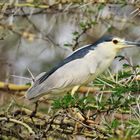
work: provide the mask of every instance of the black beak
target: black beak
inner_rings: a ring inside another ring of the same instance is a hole
[[[138,47],[140,47],[140,42],[137,42],[125,41],[125,44],[130,47],[132,46],[133,48],[133,46]]]

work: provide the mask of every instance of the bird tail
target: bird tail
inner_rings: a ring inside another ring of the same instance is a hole
[[[45,74],[47,73],[45,72],[44,72],[40,74],[35,78],[35,81],[32,86],[28,89],[26,94],[25,97],[26,98],[31,101],[33,101],[33,102],[38,100],[42,95],[43,97],[43,83],[41,84],[38,83],[38,80]]]
[[[38,100],[41,95],[41,91],[40,93],[41,89],[41,87],[39,86],[35,86],[37,87],[31,86],[33,87],[29,88],[25,96],[28,100],[33,101],[33,102]]]

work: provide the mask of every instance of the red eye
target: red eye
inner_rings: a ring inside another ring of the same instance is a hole
[[[118,43],[118,40],[113,40],[113,43],[116,44]]]

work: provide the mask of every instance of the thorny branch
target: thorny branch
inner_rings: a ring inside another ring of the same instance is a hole
[[[36,117],[34,117],[34,121],[36,128],[39,124],[38,123],[39,119],[43,120],[44,122],[45,123],[41,124],[40,125],[46,134],[45,134],[47,137],[52,130],[52,129],[56,129],[58,131],[62,132],[66,134],[74,134],[78,133],[84,135],[86,135],[88,137],[95,137],[96,135],[95,129],[99,129],[99,134],[101,131],[102,130],[98,127],[97,126],[94,130],[94,126],[92,127],[89,126],[80,121],[76,121],[78,120],[73,117],[72,118],[69,114],[67,117],[67,115],[61,120],[60,121],[59,117],[64,115],[62,111],[61,114],[59,114],[55,115],[51,121],[45,117],[44,116],[43,114],[38,116],[38,113]],[[13,112],[15,117],[20,116],[22,116],[24,123],[15,119],[9,118],[12,116],[8,116],[8,118],[4,117],[0,117],[0,122],[3,121],[9,122],[16,123],[23,126],[28,129],[30,135],[35,135],[35,133],[32,129],[32,124],[31,124],[29,119],[27,119],[26,115],[28,115],[30,116],[31,111],[26,110],[28,109],[23,109],[21,110],[17,110],[14,112]],[[74,130],[75,125],[72,124],[75,124],[75,121],[83,125],[83,127],[87,128],[94,131],[92,132],[88,132],[88,130],[82,131]],[[63,128],[65,125],[65,129]],[[45,128],[47,127],[48,129]],[[89,133],[90,135],[87,134]],[[73,121],[74,119],[74,123]]]
[[[0,122],[3,121],[15,123],[23,126],[28,130],[30,135],[34,135],[35,134],[31,127],[29,127],[26,123],[19,121],[15,119],[3,117],[0,117]]]
[[[84,35],[87,31],[88,30],[92,27],[91,26],[90,24],[86,26],[88,26],[88,27],[83,29],[81,33],[79,34],[78,35],[74,40],[75,44],[74,42],[74,45],[72,45],[72,50],[75,51],[79,46],[78,47],[79,43],[79,39],[80,39],[82,35]]]
[[[132,103],[129,101],[132,104],[129,104],[130,108],[129,112],[124,109],[126,103],[123,101],[124,102],[119,102],[121,98],[125,100],[126,97],[124,97],[120,96],[116,101],[118,103],[108,104],[104,104],[104,106],[101,105],[97,106],[98,102],[100,102],[99,99],[95,99],[97,100],[91,104],[92,103],[90,103],[93,109],[90,109],[90,114],[88,118],[86,115],[86,111],[88,110],[82,110],[82,114],[81,112],[80,105],[77,100],[75,106],[66,108],[62,108],[60,111],[59,109],[57,114],[55,110],[54,109],[54,113],[40,113],[39,111],[32,117],[33,121],[32,122],[30,117],[32,113],[32,111],[28,109],[17,106],[17,108],[14,104],[14,111],[11,103],[6,111],[6,113],[1,111],[0,115],[0,125],[2,125],[1,123],[5,123],[5,124],[1,131],[3,135],[6,134],[7,136],[11,136],[10,132],[13,132],[12,137],[17,137],[23,140],[26,136],[25,137],[24,133],[19,136],[18,135],[20,134],[15,132],[15,126],[11,127],[9,126],[12,126],[8,124],[14,123],[12,124],[17,124],[20,129],[22,129],[22,132],[26,131],[23,129],[27,129],[29,133],[33,133],[35,138],[45,138],[49,136],[55,137],[54,136],[54,134],[59,133],[67,135],[76,135],[74,134],[80,135],[86,137],[93,138],[106,139],[110,137],[110,136],[114,136],[114,132],[116,135],[120,135],[119,130],[113,128],[112,127],[113,131],[109,131],[106,127],[102,122],[102,115],[106,119],[112,118],[123,121],[129,121],[130,118],[135,118],[136,114],[139,118],[139,116],[136,110],[139,108],[139,100],[135,101],[131,99]],[[87,105],[83,103],[86,102],[86,98],[82,101],[82,103],[85,107]],[[5,84],[1,83],[0,84],[4,88]],[[13,85],[7,86],[10,89]],[[120,130],[125,132],[125,129]],[[68,98],[67,102],[70,101]],[[62,102],[63,104],[66,102]],[[40,132],[42,132],[41,136]],[[108,126],[108,121],[107,124]]]
[[[55,133],[52,132],[57,132],[65,134],[70,135],[74,134],[83,135],[90,138],[95,138],[95,137],[104,139],[110,136],[113,132],[109,132],[109,131],[103,128],[103,126],[98,124],[92,120],[81,121],[77,118],[73,117],[75,116],[70,115],[70,112],[63,110],[62,110],[55,114],[57,115],[49,116],[48,115],[38,112],[37,113],[35,117],[34,115],[34,124],[31,122],[30,117],[32,111],[25,108],[21,108],[13,111],[12,110],[8,112],[7,116],[4,114],[6,113],[0,114],[0,126],[2,122],[9,123],[14,123],[20,125],[24,127],[28,130],[29,134],[37,138],[44,138],[50,136],[51,136]],[[7,135],[8,135],[11,128],[9,128],[11,126],[7,125],[4,125],[4,129],[5,128],[7,127],[6,131]],[[120,114],[116,113],[116,116],[121,119],[123,118],[123,114]],[[40,128],[43,133],[44,134],[40,136],[38,132],[40,130]],[[18,117],[22,118],[23,121],[17,120],[20,118]],[[24,137],[24,135],[20,135],[22,136],[23,139]],[[22,130],[23,133],[26,130]],[[15,134],[14,137],[17,137]],[[129,118],[128,116],[127,121]],[[87,121],[88,123],[88,124],[86,123]],[[14,116],[14,120],[13,118]]]
[[[79,1],[71,0],[58,0],[60,1],[55,1],[54,3],[50,5],[49,3],[45,3],[40,1],[38,4],[33,3],[35,2],[27,3],[22,2],[24,3],[12,3],[12,6],[21,7],[30,7],[39,8],[43,8],[47,9],[52,7],[57,6],[60,4],[67,4],[71,3],[76,4],[82,3],[86,5],[85,6],[87,5],[99,3],[100,4],[121,4],[125,5],[123,4],[128,5],[139,6],[139,1],[135,0],[131,2],[132,1],[123,0],[125,1],[117,0],[119,1],[105,0],[93,0],[89,2],[88,0],[87,1],[85,0],[83,3],[83,0],[77,0]],[[11,6],[11,3],[6,2],[4,3],[0,3],[0,6],[3,6],[5,4],[9,6]]]

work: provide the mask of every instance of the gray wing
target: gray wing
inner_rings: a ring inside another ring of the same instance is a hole
[[[91,64],[93,65],[88,65],[90,64],[90,63],[82,58],[81,59],[77,59],[70,62],[64,65],[58,69],[53,73],[43,82],[37,85],[36,86],[36,82],[28,91],[26,97],[29,99],[36,98],[38,96],[42,96],[45,94],[43,93],[48,93],[52,91],[62,91],[68,88],[72,87],[76,85],[80,85],[87,81],[91,73],[93,74],[96,69],[96,64],[94,62],[94,60]],[[94,67],[93,63],[95,65]]]

